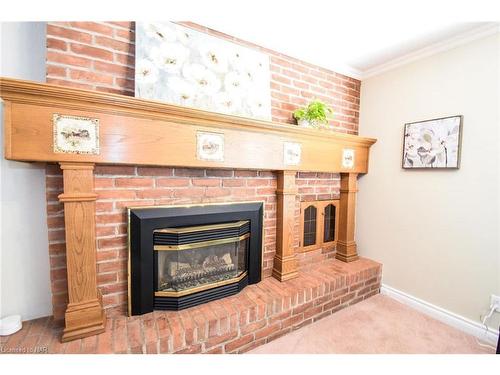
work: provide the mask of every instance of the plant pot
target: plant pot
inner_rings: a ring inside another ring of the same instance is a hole
[[[309,128],[318,129],[324,126],[320,121],[314,120],[300,119],[302,120],[298,120],[298,125],[301,127],[305,128]]]
[[[302,119],[297,121],[299,127],[307,128],[311,126],[309,126],[309,121],[304,119]]]

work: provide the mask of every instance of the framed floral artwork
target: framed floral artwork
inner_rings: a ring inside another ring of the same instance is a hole
[[[405,169],[458,169],[460,161],[460,151],[462,131],[463,116],[458,115],[404,124],[404,130],[403,153],[402,167]]]
[[[172,104],[229,114],[267,120],[271,120],[270,76],[268,55],[216,37],[170,22],[150,23],[136,22],[136,59],[135,96],[140,98],[159,100]]]

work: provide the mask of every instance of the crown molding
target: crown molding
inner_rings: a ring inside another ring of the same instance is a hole
[[[324,67],[324,68],[334,72],[340,74],[356,79],[360,80],[364,77],[363,72],[362,70],[358,69],[346,64],[331,64],[327,67]]]
[[[490,22],[485,25],[473,29],[430,45],[384,63],[363,71],[361,74],[361,80],[364,80],[382,73],[433,55],[442,52],[452,49],[459,46],[494,34],[500,32],[500,23],[494,22]]]

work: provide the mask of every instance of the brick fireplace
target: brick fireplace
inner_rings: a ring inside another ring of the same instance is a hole
[[[110,94],[105,94],[2,78],[0,84],[6,108],[7,159],[60,162],[47,165],[49,223],[64,224],[64,228],[49,230],[54,284],[59,286],[61,307],[66,305],[62,346],[60,316],[31,323],[30,333],[39,332],[42,337],[27,337],[31,340],[54,342],[52,352],[80,352],[83,345],[100,352],[243,352],[379,292],[381,265],[366,259],[358,259],[354,236],[354,221],[357,174],[368,172],[368,152],[375,139],[306,130],[182,108],[182,116],[195,124],[176,124],[170,116],[171,106]],[[175,206],[248,201],[263,202],[263,220],[264,240],[261,282],[246,287],[238,294],[180,311],[146,313],[138,318],[126,316],[127,282],[127,207]],[[54,153],[50,123],[54,112],[101,118],[102,153],[95,157]],[[197,128],[210,129],[212,122],[222,127],[228,142],[225,150],[228,159],[217,169],[195,159],[192,152]],[[298,227],[303,228],[299,213],[305,201],[311,207],[327,208],[323,222],[332,228],[339,224],[333,232],[321,229],[321,215],[317,221],[317,238],[322,245],[307,252],[297,239]],[[282,145],[283,140],[301,141],[306,158],[301,164],[299,171],[287,169],[283,157],[273,152]],[[267,142],[269,146],[251,158],[241,154],[239,143],[242,139],[250,149]],[[176,161],[177,154],[154,151],[167,148],[173,137],[187,140],[176,145],[184,160]],[[340,162],[344,147],[356,153],[355,164],[346,169]],[[199,165],[206,168],[148,167],[149,159],[164,165]],[[122,148],[128,165],[107,165]],[[156,122],[145,122],[143,117],[154,116],[156,110],[163,118]],[[25,329],[6,344],[24,340]],[[274,172],[247,169],[257,165],[266,166]],[[119,124],[120,144],[114,141]],[[152,141],[149,132],[159,132]],[[331,215],[334,208],[336,212],[332,227]],[[304,172],[313,169],[319,172]]]
[[[130,206],[265,200],[264,225],[265,229],[262,278],[270,277],[275,250],[276,210],[276,175],[268,171],[194,169],[159,167],[109,166],[96,166],[95,175],[95,186],[98,197],[96,204],[98,284],[102,291],[104,306],[110,314],[122,314],[126,313],[127,289],[126,208]],[[67,86],[134,96],[134,22],[52,22],[47,24],[47,82]],[[193,23],[184,23],[185,26],[253,48],[269,54],[271,63],[271,90],[273,121],[293,124],[292,112],[298,105],[303,105],[312,97],[323,99],[333,107],[336,115],[330,126],[338,132],[357,134],[358,125],[360,81],[252,44]],[[67,290],[63,206],[56,197],[62,192],[62,173],[57,165],[48,165],[46,171],[49,244],[54,316],[58,319],[63,319],[67,301]],[[298,198],[296,211],[295,246],[299,245],[299,233],[298,222],[300,201],[319,199],[324,200],[339,198],[340,178],[338,173],[299,172],[297,176]],[[298,254],[298,263],[303,266],[332,257],[332,249],[319,249],[313,252]]]
[[[96,202],[97,268],[98,285],[103,294],[103,302],[108,314],[115,315],[124,315],[127,311],[127,208],[133,206],[146,206],[176,204],[187,204],[248,201],[264,201],[262,278],[271,277],[276,243],[276,177],[274,173],[265,171],[235,170],[215,170],[172,168],[121,166],[96,166],[94,182],[98,198]],[[49,164],[46,169],[47,187],[47,208],[49,231],[49,246],[54,313],[56,319],[63,319],[67,301],[67,285],[63,204],[57,198],[62,192],[63,178],[59,165]],[[300,201],[320,199],[338,199],[340,185],[338,173],[299,172],[296,178],[298,193],[296,212],[295,242],[298,248]],[[333,249],[326,248],[298,255],[299,266],[306,267],[334,256]]]
[[[272,110],[274,123],[292,123],[292,110],[314,97],[322,99],[334,108],[336,115],[330,126],[341,135],[298,130],[294,127],[233,118],[186,109],[173,115],[169,106],[143,102],[110,93],[133,95],[134,25],[128,22],[61,22],[47,24],[47,81],[62,87],[92,89],[93,93],[54,87],[32,87],[30,83],[3,82],[3,96],[8,99],[8,110],[16,113],[9,125],[14,127],[10,158],[24,160],[49,161],[46,168],[46,184],[50,264],[53,300],[53,320],[46,320],[43,330],[60,333],[58,323],[66,316],[65,340],[92,341],[87,332],[102,333],[97,340],[114,341],[102,352],[240,352],[261,344],[377,293],[380,283],[380,264],[364,259],[353,263],[342,263],[358,259],[354,237],[354,213],[357,175],[368,171],[368,150],[375,140],[351,135],[357,133],[360,82],[353,79],[190,23],[184,25],[260,50],[270,55]],[[138,318],[127,318],[128,294],[128,208],[236,203],[262,201],[262,241],[259,283],[247,287],[237,295],[190,308],[188,312],[148,313]],[[47,152],[50,135],[45,134],[45,120],[54,111],[100,118],[103,150],[97,159],[61,156]],[[159,137],[150,146],[165,150],[165,132],[191,140],[191,132],[210,127],[225,132],[228,157],[219,167],[192,159],[190,140],[180,147],[184,160],[175,160],[166,152],[148,159],[148,150],[135,146],[148,144],[151,128],[140,130],[145,120],[155,120]],[[337,239],[305,251],[301,246],[301,208],[303,202],[334,201],[329,207],[338,207],[337,219],[341,224]],[[285,140],[300,142],[307,158],[296,170],[290,169],[274,150],[281,150]],[[252,158],[242,158],[236,145],[242,136],[249,148],[267,143],[269,148]],[[346,169],[340,161],[345,147],[357,154],[354,165]],[[37,140],[18,136],[26,125],[36,127]],[[42,154],[30,154],[25,144],[39,143]],[[95,259],[81,256],[81,247],[95,251]],[[72,352],[71,345],[64,344],[53,352]],[[40,95],[45,95],[52,108],[39,105]],[[92,328],[86,331],[87,308],[90,312]],[[116,159],[115,151],[121,148],[126,160]],[[83,233],[78,233],[77,221],[83,221]],[[32,109],[37,115],[22,119]],[[124,342],[115,340],[125,333]],[[88,273],[81,279],[81,269]],[[137,336],[146,337],[139,344]],[[68,329],[68,311],[71,317]]]

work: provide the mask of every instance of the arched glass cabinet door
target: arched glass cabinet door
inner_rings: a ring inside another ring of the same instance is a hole
[[[336,243],[338,236],[338,226],[339,204],[338,200],[308,201],[301,202],[301,217],[300,221],[301,229],[300,237],[299,252],[306,252],[318,249],[324,246],[326,250],[333,250],[333,247]]]
[[[304,211],[304,218],[303,227],[304,225],[303,234],[303,246],[305,247],[315,245],[317,241],[317,208],[313,205],[309,205],[311,206],[306,207]]]
[[[336,215],[337,217],[336,205],[332,204],[327,204],[324,208],[323,214],[324,216],[324,225],[323,238],[323,242],[331,242],[336,240]]]

